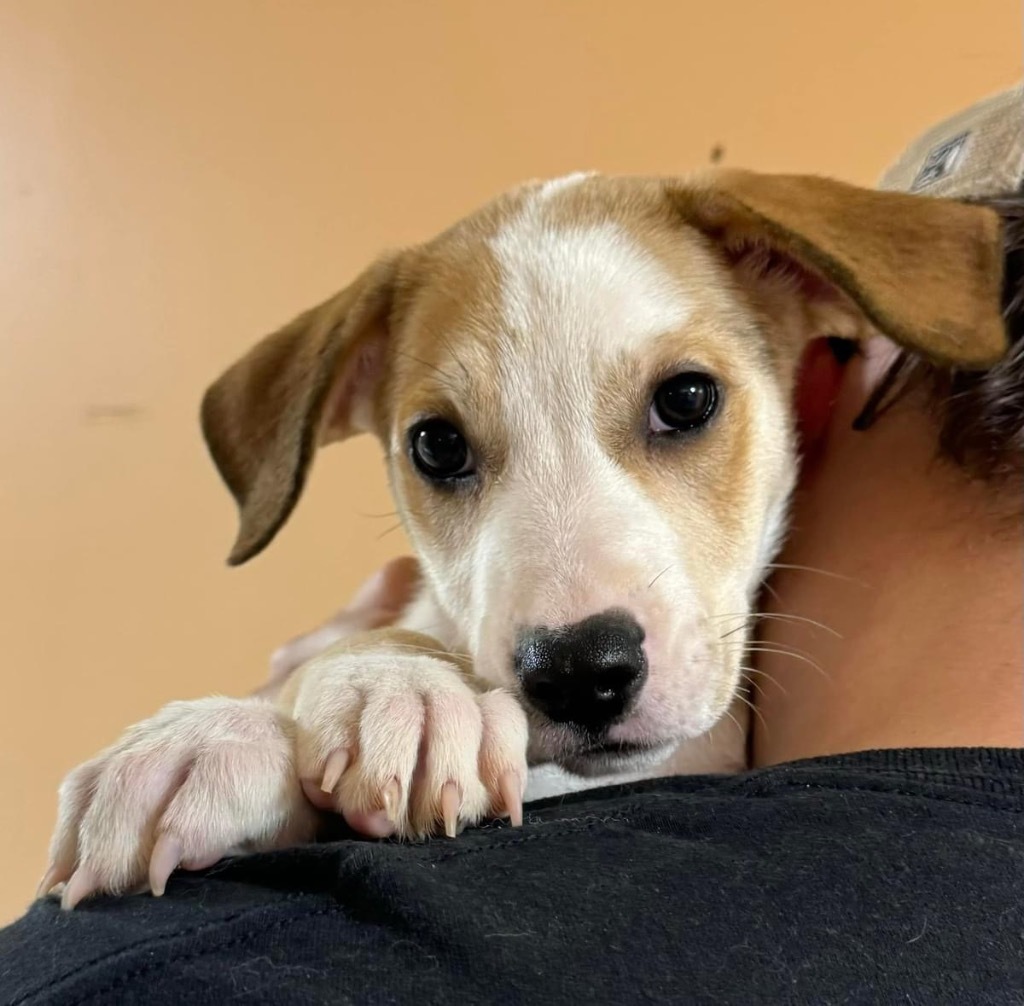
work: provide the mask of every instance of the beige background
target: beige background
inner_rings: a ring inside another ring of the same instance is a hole
[[[430,3],[346,0],[0,0],[0,644],[5,685],[0,720],[0,922],[21,912],[42,869],[58,780],[64,772],[170,698],[247,690],[262,681],[271,648],[329,612],[373,566],[404,547],[391,511],[373,443],[357,442],[326,453],[297,516],[268,554],[235,572],[222,565],[234,532],[232,507],[203,451],[195,418],[206,383],[251,341],[343,284],[379,248],[427,236],[499,189],[527,178],[592,167],[612,172],[672,172],[706,164],[718,144],[729,163],[769,169],[812,170],[870,184],[907,139],[933,120],[1019,77],[1021,64],[1021,0],[862,0],[844,4],[807,0],[618,0],[448,0]]]

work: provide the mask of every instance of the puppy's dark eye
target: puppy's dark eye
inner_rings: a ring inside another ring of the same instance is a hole
[[[411,428],[409,436],[411,456],[417,468],[428,478],[435,481],[443,481],[464,477],[473,474],[473,458],[465,438],[455,426],[444,420],[435,418],[422,421]]]
[[[716,412],[720,395],[717,384],[710,376],[697,372],[685,372],[668,379],[656,389],[649,412],[649,428],[652,433],[662,433],[694,430],[705,425]]]

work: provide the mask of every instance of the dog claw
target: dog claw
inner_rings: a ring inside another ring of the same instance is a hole
[[[67,883],[61,898],[61,909],[67,911],[73,910],[79,902],[96,892],[99,888],[99,881],[94,871],[87,867],[79,866]]]
[[[155,898],[164,895],[168,878],[180,864],[183,850],[180,841],[167,833],[161,833],[154,846],[149,865],[149,878],[150,888]]]
[[[215,865],[225,857],[223,853],[218,852],[203,856],[199,856],[182,861],[181,868],[188,871],[200,871],[205,870]]]
[[[333,794],[322,790],[320,783],[317,779],[303,778],[300,782],[304,794],[309,802],[315,807],[321,810],[332,811],[336,810]]]
[[[49,894],[56,885],[69,879],[68,871],[64,867],[54,863],[49,866],[43,876],[38,886],[36,893],[36,898],[42,898]]]
[[[382,800],[384,813],[385,817],[389,824],[397,824],[398,812],[398,806],[401,793],[400,786],[397,779],[392,779],[384,788],[382,792]]]
[[[340,749],[331,753],[327,759],[321,784],[321,790],[329,794],[333,792],[349,764],[350,756],[348,749]]]
[[[442,787],[441,796],[441,804],[442,816],[446,835],[450,838],[455,838],[457,834],[459,812],[461,808],[461,796],[458,786],[453,782],[449,781]]]
[[[523,820],[522,797],[522,788],[518,775],[514,772],[506,772],[500,777],[498,785],[504,807],[509,816],[511,825],[515,827],[522,827]]]

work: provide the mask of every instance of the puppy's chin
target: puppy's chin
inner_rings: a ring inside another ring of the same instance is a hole
[[[639,774],[653,768],[668,758],[678,745],[678,740],[617,741],[604,736],[598,737],[589,736],[569,726],[550,722],[534,715],[531,720],[529,761],[533,764],[553,763],[565,772],[584,778]]]
[[[574,775],[585,778],[624,775],[633,775],[653,769],[669,758],[676,747],[675,741],[653,745],[608,743],[595,745],[573,753],[567,752],[558,760],[561,768]]]

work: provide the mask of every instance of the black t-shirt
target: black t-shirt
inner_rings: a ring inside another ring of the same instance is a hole
[[[939,749],[877,752],[799,762],[734,777],[680,777],[585,793],[529,806],[523,829],[496,824],[415,846],[348,839],[226,862],[200,875],[176,874],[163,900],[144,896],[90,902],[64,915],[53,900],[37,902],[23,919],[0,933],[0,1003],[226,1004],[413,1003],[766,1003],[1024,1004],[1024,758],[1018,749]]]

